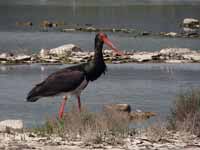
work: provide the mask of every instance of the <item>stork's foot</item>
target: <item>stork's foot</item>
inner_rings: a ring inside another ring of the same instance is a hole
[[[64,110],[67,99],[66,95],[65,97],[64,95],[63,100],[60,107],[59,112],[59,117],[58,115],[59,119],[60,119],[64,118],[63,117]]]

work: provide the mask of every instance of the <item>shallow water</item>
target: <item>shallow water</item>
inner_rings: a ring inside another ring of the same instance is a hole
[[[152,111],[157,113],[163,120],[169,113],[169,111],[176,94],[182,90],[192,87],[199,87],[200,83],[199,77],[200,71],[199,64],[127,64],[117,65],[108,65],[108,72],[96,81],[89,84],[82,94],[82,102],[92,111],[100,111],[103,105],[109,103],[127,103],[131,105],[133,110],[139,109],[145,111]],[[47,77],[50,73],[66,66],[66,65],[45,66],[37,65],[21,65],[17,66],[0,66],[0,114],[0,120],[12,118],[15,119],[20,118],[24,120],[27,126],[31,126],[38,125],[44,122],[47,117],[51,117],[56,115],[61,101],[61,97],[47,98],[42,99],[34,103],[29,103],[24,101],[28,92],[33,86]],[[77,105],[76,100],[73,98],[67,102],[66,112],[73,104]]]
[[[80,46],[84,50],[94,50],[94,41],[95,33],[88,33],[78,32],[76,33],[44,32],[0,32],[0,52],[8,52],[6,51],[17,53],[34,53],[38,52],[43,48],[53,48],[62,45],[72,43]],[[119,49],[124,50],[131,50],[152,51],[159,50],[163,48],[169,48],[173,47],[178,48],[189,48],[195,50],[200,50],[200,44],[199,39],[180,38],[176,38],[144,37],[134,37],[124,34],[118,34],[108,33],[108,36],[111,40]]]
[[[98,27],[123,28],[132,28],[140,31],[157,32],[180,32],[181,30],[180,24],[184,18],[191,17],[200,19],[200,3],[195,1],[183,1],[178,0],[170,3],[166,1],[138,1],[126,0],[128,1],[119,0],[114,2],[111,0],[105,2],[104,0],[96,1],[88,0],[83,2],[78,0],[74,1],[75,0],[56,1],[58,3],[52,3],[55,1],[48,0],[33,1],[21,0],[11,1],[5,0],[0,2],[0,52],[9,51],[19,53],[30,53],[37,52],[42,48],[53,48],[65,44],[72,43],[78,45],[82,48],[88,50],[92,50],[93,48],[94,33],[84,33],[80,32],[72,33],[61,33],[59,27],[57,29],[46,32],[40,32],[40,23],[44,20],[63,22],[68,26],[91,24]],[[135,35],[107,33],[120,49],[133,50],[146,50],[148,51],[159,50],[163,48],[174,47],[190,48],[192,49],[199,50],[200,44],[199,39],[169,38],[147,36],[149,37],[133,37]],[[25,22],[28,21],[34,22],[32,27],[22,27],[16,26],[16,22]],[[196,5],[192,5],[192,2],[195,2]]]
[[[114,5],[109,5],[103,6],[99,5],[95,6],[88,6],[89,4],[85,6],[74,5],[70,6],[58,5],[0,5],[0,21],[1,19],[0,30],[3,31],[10,31],[21,30],[38,31],[40,22],[44,20],[56,21],[60,22],[64,21],[68,25],[74,25],[78,24],[80,25],[91,24],[98,27],[110,27],[133,28],[139,30],[145,30],[149,31],[158,32],[164,31],[165,32],[176,31],[176,32],[180,31],[180,24],[184,18],[191,17],[199,19],[200,15],[199,11],[200,9],[200,5],[186,5],[185,6],[183,2],[182,5],[148,5],[148,3],[141,5],[137,5],[131,4],[127,6],[125,1],[123,5],[116,6]],[[21,28],[16,26],[16,22],[20,21],[29,21],[33,22],[33,27],[27,28]]]

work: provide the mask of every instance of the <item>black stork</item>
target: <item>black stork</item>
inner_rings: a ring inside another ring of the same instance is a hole
[[[65,104],[68,98],[69,97],[73,95],[77,97],[78,103],[78,108],[80,112],[81,110],[81,104],[80,95],[82,91],[87,85],[90,81],[93,81],[100,77],[102,73],[105,73],[106,69],[106,65],[103,58],[103,52],[102,54],[103,45],[104,43],[108,45],[113,51],[119,55],[123,55],[123,53],[116,49],[105,33],[100,32],[96,35],[95,40],[95,49],[94,58],[93,60],[88,62],[89,63],[85,63],[64,68],[50,75],[42,82],[38,84],[28,93],[27,100],[29,102],[34,102],[38,100],[39,98],[53,96],[61,94],[64,94],[63,100],[60,107],[59,112],[59,118],[61,119],[63,115]]]

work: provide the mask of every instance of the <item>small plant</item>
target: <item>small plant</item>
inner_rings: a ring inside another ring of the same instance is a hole
[[[74,105],[71,110],[65,114],[61,120],[57,119],[48,119],[48,121],[41,127],[35,129],[35,132],[42,135],[47,135],[56,134],[63,137],[67,137],[71,139],[73,139],[78,137],[83,138],[83,141],[87,142],[85,143],[91,142],[97,144],[104,142],[111,141],[112,143],[119,143],[119,141],[117,142],[117,139],[128,136],[129,132],[129,121],[128,116],[122,113],[116,112],[104,111],[100,113],[96,113],[87,111],[87,109],[83,108],[80,114]]]
[[[160,121],[156,122],[156,123],[149,126],[146,130],[146,132],[145,132],[148,139],[155,142],[159,141],[165,138],[166,138],[167,134],[167,129],[165,124]]]
[[[174,101],[174,106],[171,110],[171,113],[169,117],[169,128],[172,129],[178,130],[182,130],[193,133],[194,134],[200,135],[200,90],[198,89],[192,89],[192,90],[181,93],[177,96],[175,102]]]

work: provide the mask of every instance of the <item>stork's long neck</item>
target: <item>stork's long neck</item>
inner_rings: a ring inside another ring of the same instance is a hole
[[[95,39],[95,49],[94,60],[88,63],[85,67],[86,74],[87,80],[93,81],[97,79],[97,78],[101,76],[102,73],[105,73],[106,69],[106,65],[103,58],[102,47],[103,49],[103,42],[100,41]]]
[[[103,42],[97,41],[95,39],[95,48],[94,61],[97,65],[101,65],[99,64],[104,63],[103,55],[102,51],[103,47]]]

